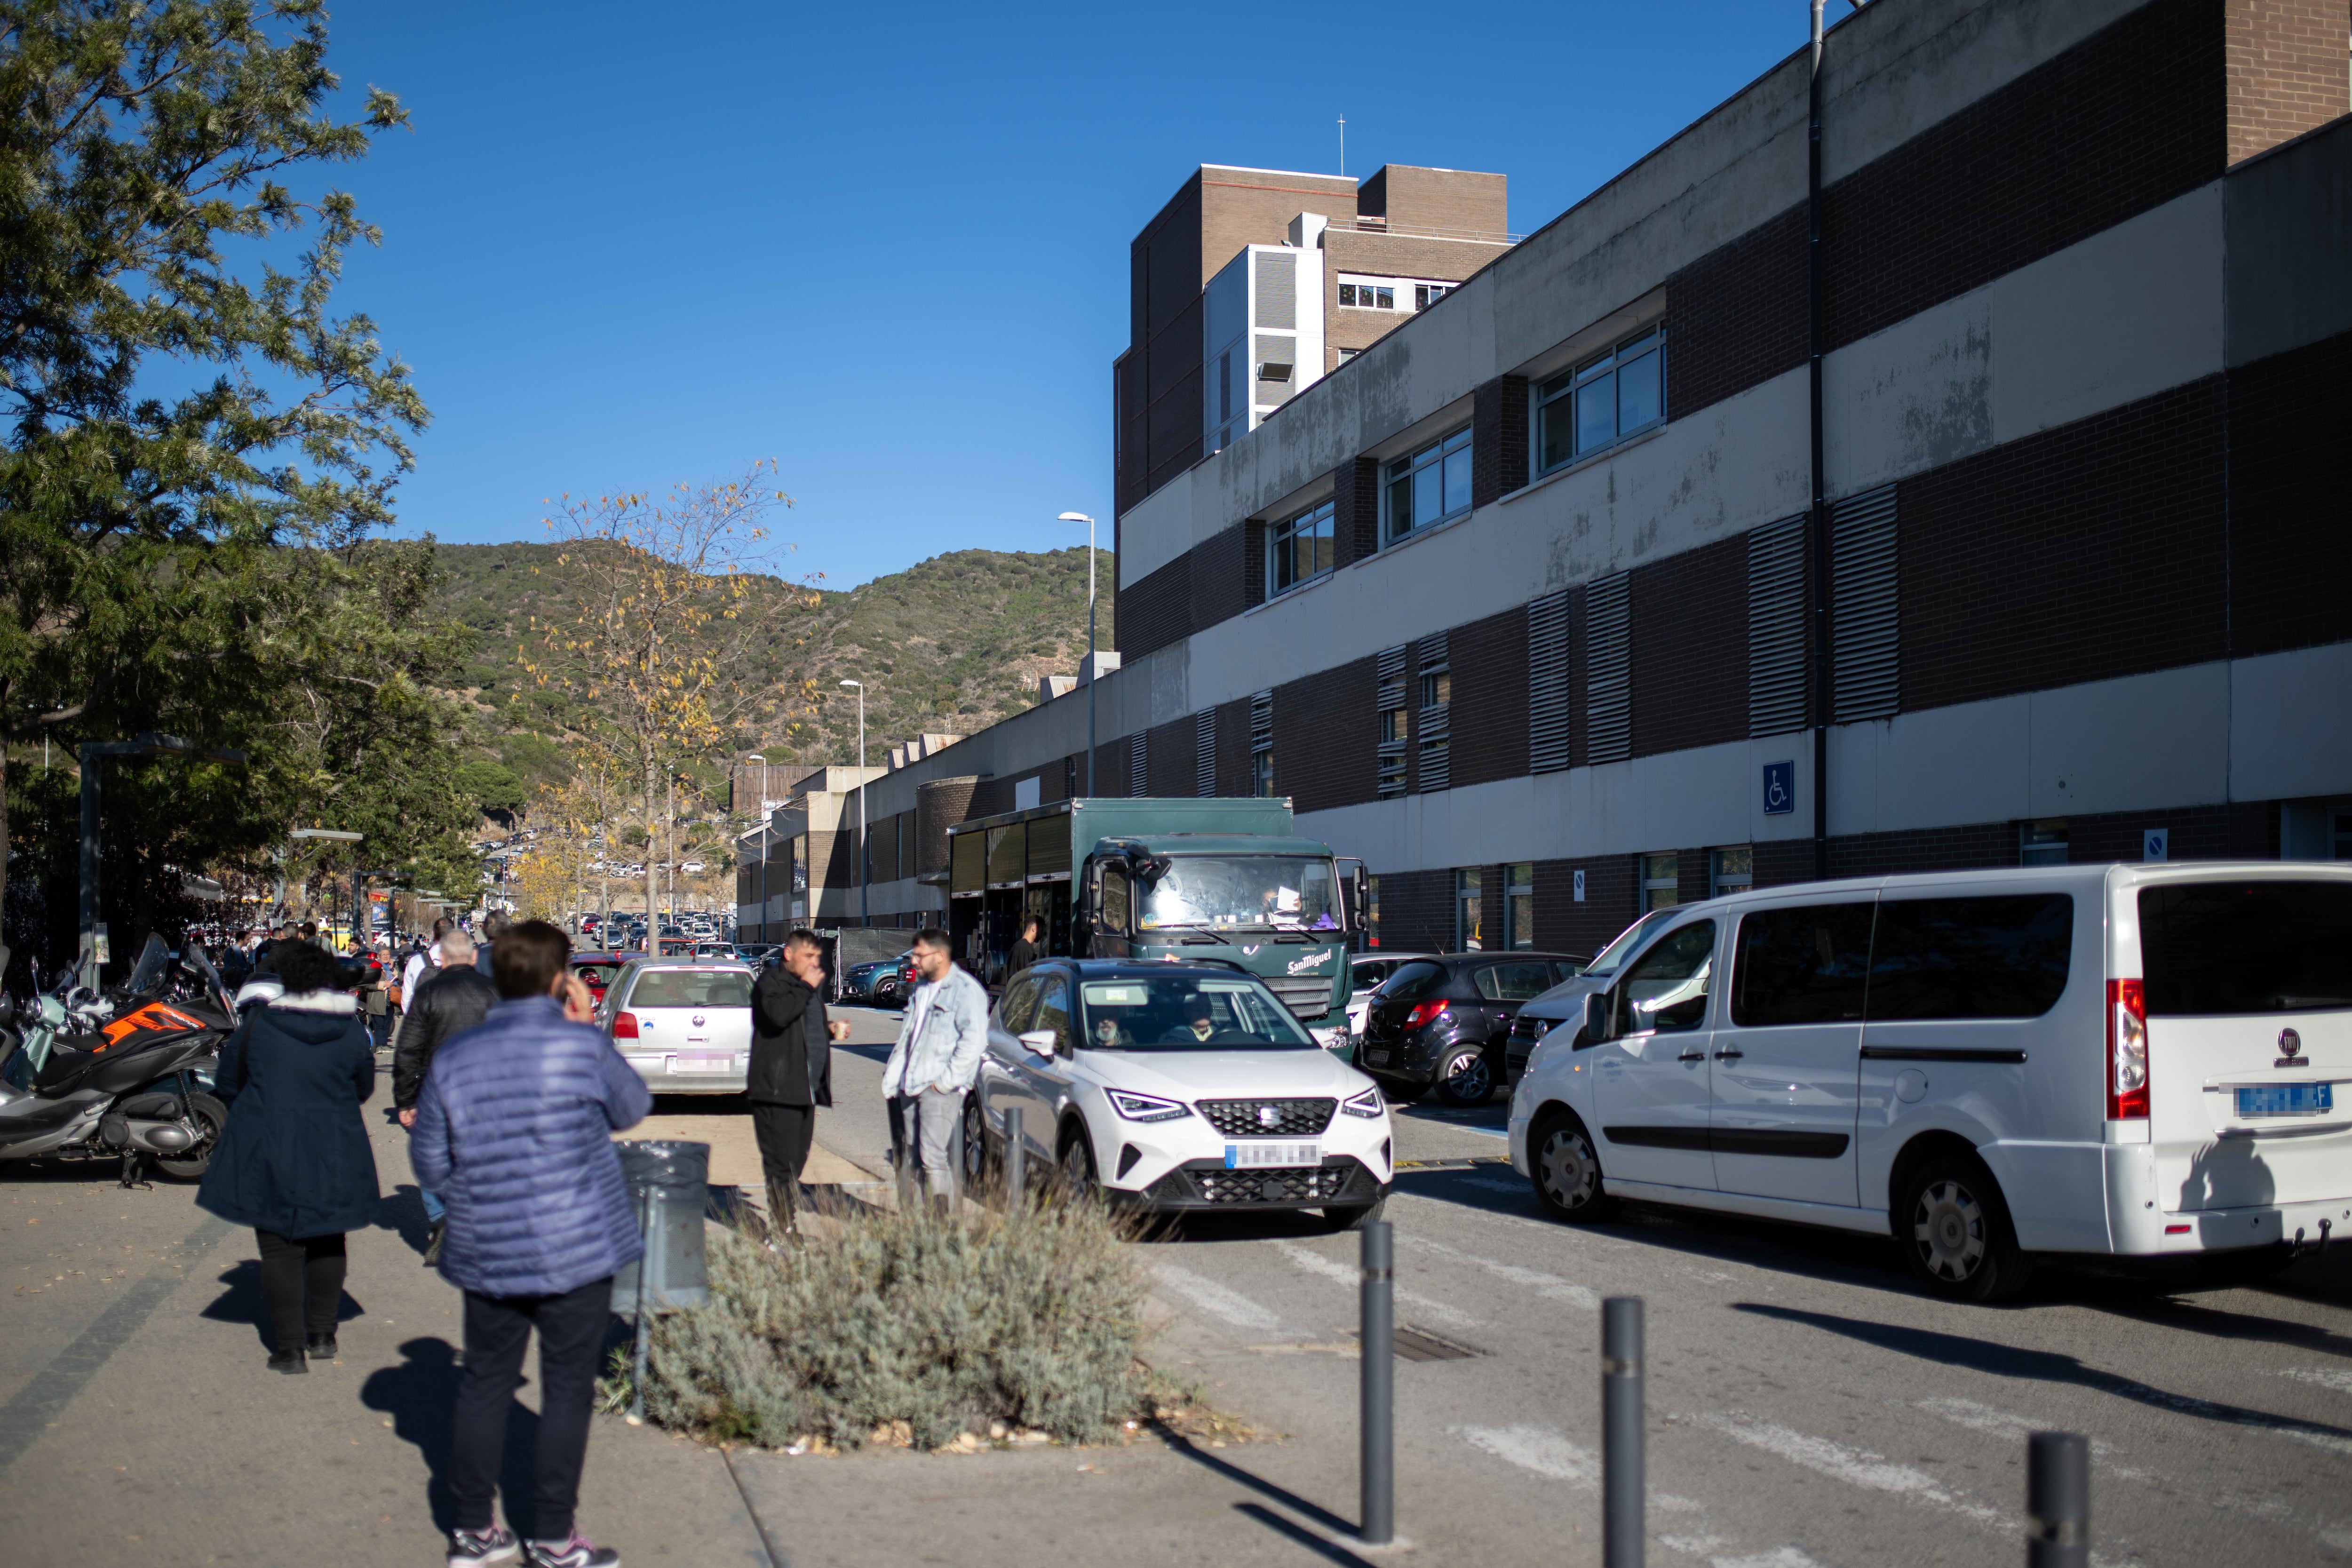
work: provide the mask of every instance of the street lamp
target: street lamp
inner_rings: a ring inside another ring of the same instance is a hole
[[[859,796],[861,912],[861,924],[870,926],[870,888],[868,875],[870,861],[867,836],[865,722],[866,689],[861,681],[845,679],[839,682],[844,689],[856,689],[858,693],[858,767],[860,772]]]
[[[1057,520],[1066,522],[1085,522],[1089,529],[1088,556],[1088,655],[1086,673],[1088,696],[1088,742],[1086,793],[1090,798],[1095,793],[1096,717],[1095,683],[1098,672],[1096,668],[1096,521],[1088,515],[1066,510]]]
[[[363,942],[362,914],[364,874],[358,867],[355,858],[352,879],[352,943],[356,951]],[[357,832],[312,828],[289,829],[289,837],[296,839],[316,839],[356,843],[363,842],[363,835]]]
[[[759,803],[761,806],[760,822],[761,876],[759,885],[761,895],[760,941],[766,941],[768,919],[767,889],[769,835],[767,829],[767,760],[762,753],[751,753],[747,760],[761,764]]]

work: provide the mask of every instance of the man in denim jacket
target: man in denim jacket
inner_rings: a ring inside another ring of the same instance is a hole
[[[903,1160],[917,1158],[935,1204],[944,1212],[950,1208],[956,1191],[953,1135],[987,1045],[989,998],[977,979],[953,964],[950,938],[940,929],[927,928],[918,932],[912,943],[919,981],[905,1008],[901,1032],[886,1066],[882,1091],[905,1124]]]

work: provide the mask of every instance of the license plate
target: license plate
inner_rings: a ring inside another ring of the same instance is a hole
[[[2326,1083],[2294,1083],[2238,1088],[2235,1091],[2237,1115],[2241,1120],[2322,1114],[2332,1110],[2332,1085]]]
[[[674,1070],[678,1073],[726,1073],[734,1068],[734,1057],[730,1054],[714,1055],[679,1055],[674,1058]]]
[[[1370,1065],[1386,1065],[1389,1059],[1389,1051],[1385,1049],[1367,1049],[1362,1053],[1363,1060]]]
[[[1318,1143],[1249,1142],[1225,1144],[1224,1163],[1226,1169],[1303,1166],[1319,1166],[1323,1161]]]

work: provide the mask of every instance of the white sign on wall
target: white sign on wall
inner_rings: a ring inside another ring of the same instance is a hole
[[[1039,805],[1041,783],[1038,777],[1034,776],[1015,782],[1013,809],[1022,810],[1034,808]]]
[[[2143,861],[2152,863],[2168,861],[2168,828],[2150,828],[2143,831]]]
[[[1580,902],[1586,901],[1586,871],[1580,868],[1573,871],[1573,901]]]

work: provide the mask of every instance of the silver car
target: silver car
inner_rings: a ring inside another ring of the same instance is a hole
[[[681,1094],[740,1094],[746,1090],[751,1038],[751,994],[754,973],[749,965],[737,962],[690,958],[638,959],[631,961],[607,988],[599,1016],[607,1037],[654,1092]]]

